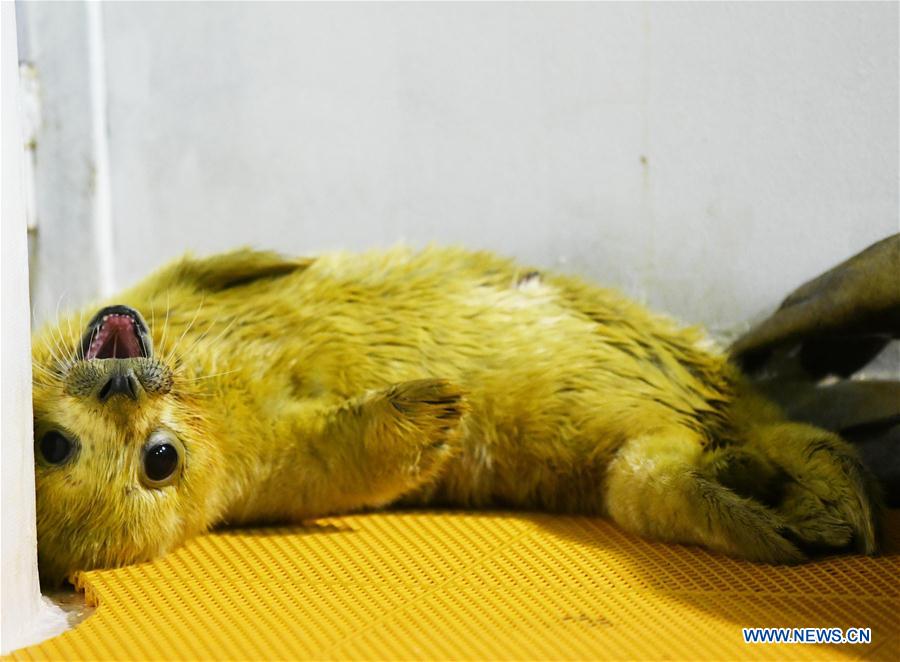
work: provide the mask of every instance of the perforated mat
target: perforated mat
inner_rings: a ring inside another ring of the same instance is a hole
[[[78,582],[97,611],[77,628],[40,645],[16,651],[14,659],[730,659],[753,657],[781,659],[899,659],[900,511],[891,512],[887,553],[877,559],[843,555],[796,567],[765,567],[737,561],[693,548],[651,543],[623,533],[601,519],[524,514],[410,512],[360,515],[321,520],[307,527],[223,531],[197,539],[155,563],[114,570],[83,573]],[[742,626],[872,627],[872,643],[864,645],[743,644]]]

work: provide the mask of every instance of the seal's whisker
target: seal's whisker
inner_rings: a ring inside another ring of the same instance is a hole
[[[159,352],[162,353],[164,349],[167,338],[168,332],[169,319],[170,309],[170,296],[168,290],[166,293],[166,311],[160,343]]]
[[[187,327],[184,330],[179,338],[173,346],[171,351],[166,357],[165,362],[169,362],[175,353],[185,336],[192,328],[207,298],[204,296]]]
[[[151,305],[150,312],[151,318],[148,330],[151,340],[155,331],[155,304]]]
[[[63,298],[66,294],[65,290],[57,301],[55,313],[55,319],[53,325],[49,327],[49,336],[56,350],[55,352],[48,344],[48,349],[50,349],[56,361],[60,363],[65,363],[66,359],[67,353],[64,347],[64,341],[62,337],[61,327],[59,319],[59,309]]]
[[[71,323],[73,317],[69,314],[66,318],[66,324],[69,335],[67,341],[69,364],[74,363],[77,359],[79,339],[77,334],[73,329]]]
[[[181,361],[185,355],[186,355],[196,347],[198,343],[206,337],[219,320],[219,318],[214,318],[202,333],[183,351],[179,353],[177,357],[174,357],[174,360]]]
[[[32,370],[33,378],[36,373],[47,376],[54,380],[59,379],[63,376],[63,371],[54,370],[43,365],[38,360],[32,360]]]
[[[183,358],[191,353],[199,344],[203,340],[204,340],[213,326],[221,319],[216,317],[204,333],[196,339],[190,346],[180,353],[178,359],[183,362]],[[234,324],[237,321],[238,317],[233,317],[229,323],[210,341],[209,346],[210,350],[214,349],[217,342],[221,340],[223,336]]]
[[[54,344],[50,344],[54,340],[51,332],[49,340],[45,343],[45,347],[48,352],[53,360],[54,364],[64,364],[65,362],[64,358],[61,354],[58,347],[54,347]]]
[[[181,378],[181,381],[188,382],[196,382],[211,379],[222,376],[235,373],[240,372],[239,368],[230,370],[203,376],[187,378]]]

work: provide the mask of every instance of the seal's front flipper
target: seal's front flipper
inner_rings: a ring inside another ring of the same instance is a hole
[[[443,465],[453,454],[461,426],[461,420],[467,409],[461,390],[450,382],[438,379],[424,379],[401,383],[351,400],[325,413],[321,433],[306,446],[307,454],[324,470],[308,472],[305,506],[315,515],[387,505],[413,490],[427,485],[437,478]]]
[[[139,292],[145,296],[162,293],[172,288],[185,287],[203,293],[217,292],[249,284],[259,280],[277,278],[306,270],[315,260],[311,258],[288,258],[274,252],[243,248],[203,258],[198,258],[188,254],[161,269],[146,282],[141,284]]]

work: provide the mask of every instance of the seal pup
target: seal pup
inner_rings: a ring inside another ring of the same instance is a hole
[[[851,446],[829,431],[785,421],[779,410],[754,392],[734,365],[708,343],[703,333],[653,314],[615,293],[572,278],[531,269],[486,252],[434,248],[418,251],[402,248],[354,254],[339,252],[301,260],[245,249],[203,259],[181,258],[108,302],[49,324],[33,336],[37,522],[40,572],[46,582],[59,582],[74,571],[150,560],[216,525],[296,520],[390,505],[521,508],[609,516],[622,528],[657,540],[693,544],[760,563],[796,563],[818,549],[876,552],[877,498],[873,482]]]

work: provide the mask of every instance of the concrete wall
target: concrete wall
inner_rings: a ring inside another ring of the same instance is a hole
[[[110,3],[101,6],[102,25],[72,18],[76,10],[55,4],[26,8],[42,18],[28,26],[32,44],[42,44],[37,61],[46,98],[60,104],[61,69],[87,71],[85,33],[100,46],[106,96],[91,112],[106,124],[112,238],[79,245],[97,227],[95,206],[84,210],[83,188],[58,186],[50,173],[37,186],[50,214],[70,209],[77,218],[39,219],[39,241],[55,256],[41,264],[38,309],[51,313],[63,289],[72,290],[72,270],[82,270],[84,290],[98,287],[100,262],[111,262],[113,286],[126,286],[185,249],[204,253],[246,243],[292,253],[432,241],[492,249],[543,267],[555,267],[619,287],[676,316],[727,331],[768,310],[793,286],[898,228],[898,8],[896,3],[500,4]],[[69,132],[84,132],[87,121],[76,112]],[[83,299],[79,290],[63,306]],[[62,138],[49,136],[48,151]]]

